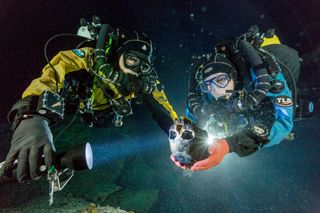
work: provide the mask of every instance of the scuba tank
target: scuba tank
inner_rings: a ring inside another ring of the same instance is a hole
[[[297,84],[299,73],[299,67],[295,66],[293,71],[284,63],[285,59],[287,62],[287,55],[282,54],[282,58],[278,58],[278,52],[272,49],[272,45],[263,47],[261,46],[264,41],[264,38],[268,39],[272,39],[275,35],[275,29],[270,29],[265,33],[260,33],[258,28],[255,24],[245,33],[240,36],[234,41],[225,41],[217,44],[216,49],[217,52],[226,54],[229,59],[235,63],[235,65],[239,71],[240,76],[248,75],[248,68],[244,60],[241,60],[242,54],[244,54],[246,59],[250,59],[249,65],[254,69],[266,69],[271,78],[270,79],[271,86],[270,91],[275,92],[282,89],[281,87],[281,83],[274,80],[279,72],[279,67],[281,67],[282,72],[284,76],[292,93],[294,102],[294,110],[297,106],[298,100],[298,93]],[[281,45],[283,51],[290,53],[290,57],[298,57],[297,53],[295,50],[284,45]],[[258,95],[258,101],[262,100],[264,96]],[[258,57],[262,59],[262,62],[260,59],[260,64],[256,62]],[[274,52],[277,56],[276,58],[273,54]],[[265,98],[267,90],[265,90]],[[299,58],[296,60],[299,61]]]

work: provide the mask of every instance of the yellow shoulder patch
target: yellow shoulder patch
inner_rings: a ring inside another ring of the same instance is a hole
[[[278,36],[274,35],[272,38],[268,38],[264,37],[263,40],[263,42],[261,46],[262,47],[274,44],[281,44],[280,40],[279,40]]]

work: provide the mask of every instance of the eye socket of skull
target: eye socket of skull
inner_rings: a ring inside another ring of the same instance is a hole
[[[187,130],[186,130],[182,133],[181,137],[182,139],[187,140],[192,140],[194,138],[193,131]]]
[[[180,133],[180,132],[183,127],[183,125],[181,124],[177,124],[176,127],[176,131]]]
[[[169,138],[170,140],[174,140],[177,136],[177,135],[176,131],[172,130],[170,130],[169,133]]]

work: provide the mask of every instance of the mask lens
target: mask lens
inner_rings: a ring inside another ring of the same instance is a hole
[[[176,131],[172,130],[170,130],[169,133],[169,138],[170,140],[174,140],[177,136],[177,135]]]
[[[217,86],[221,88],[225,88],[228,84],[230,81],[230,79],[228,75],[227,74],[224,74],[220,75],[212,79],[211,82]]]
[[[201,85],[200,83],[200,89],[204,92],[209,92],[211,91],[213,86],[216,86],[220,88],[225,88],[228,84],[230,82],[230,78],[228,74],[222,74],[220,75],[215,77],[209,80],[204,81]]]
[[[137,56],[130,54],[125,54],[125,56],[123,57],[125,57],[124,61],[126,66],[129,67],[133,67],[137,66],[140,62],[140,60]]]
[[[150,73],[151,69],[151,66],[147,63],[142,63],[140,69],[142,74],[146,74]]]

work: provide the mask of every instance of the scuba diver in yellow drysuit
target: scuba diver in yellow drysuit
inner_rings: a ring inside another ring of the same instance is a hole
[[[37,180],[41,175],[39,168],[41,164],[41,158],[44,158],[45,169],[52,168],[53,156],[55,149],[50,126],[63,120],[66,111],[75,106],[77,113],[81,114],[83,122],[92,127],[107,127],[113,125],[117,127],[122,126],[125,116],[132,115],[132,104],[144,104],[152,113],[153,117],[167,134],[170,126],[178,117],[168,100],[153,65],[153,48],[151,40],[143,33],[129,32],[118,28],[114,29],[106,24],[91,24],[85,29],[89,39],[76,49],[61,51],[43,68],[41,76],[33,81],[23,93],[21,100],[15,103],[8,116],[14,131],[9,152],[0,172],[0,176],[13,176],[12,172],[16,169],[16,177],[19,183],[29,179]],[[95,43],[95,47],[90,46],[89,43]]]

